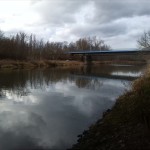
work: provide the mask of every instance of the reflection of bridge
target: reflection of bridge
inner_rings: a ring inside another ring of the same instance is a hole
[[[83,79],[108,79],[123,80],[132,81],[138,78],[139,77],[131,76],[126,76],[112,75],[104,74],[99,76],[95,75],[77,75],[75,74],[70,76],[73,77]]]
[[[93,55],[102,56],[119,56],[124,55],[130,57],[128,56],[135,58],[135,56],[139,56],[142,58],[139,59],[143,60],[143,59],[147,61],[150,58],[150,51],[148,50],[141,50],[143,51],[137,50],[106,50],[108,51],[104,50],[102,51],[98,50],[100,51],[96,50],[83,50],[81,51],[73,51],[67,52],[67,54],[74,55],[82,55],[84,58],[84,60],[86,63],[90,63],[92,61],[92,57]],[[145,57],[144,58],[142,57],[140,56],[143,56]],[[149,56],[148,58],[146,57],[145,56],[148,56]]]

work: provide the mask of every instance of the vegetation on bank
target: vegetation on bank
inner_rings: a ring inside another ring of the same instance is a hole
[[[47,42],[43,40],[39,40],[34,36],[36,35],[28,35],[22,32],[18,33],[15,35],[8,37],[7,38],[1,30],[0,33],[0,59],[22,60],[30,61],[37,60],[64,60],[68,59],[68,54],[67,56],[64,52],[70,51],[81,50],[109,50],[110,48],[110,46],[106,45],[104,41],[100,39],[95,37],[81,38],[74,42],[71,42],[69,43],[65,41],[66,42],[53,42],[47,41]]]
[[[114,106],[111,110],[108,110],[104,113],[103,118],[99,120],[86,131],[84,131],[82,135],[79,135],[78,143],[73,146],[72,150],[149,150],[150,148],[150,71],[147,71],[143,77],[134,82],[133,86],[131,91],[128,92],[122,96],[119,97]]]
[[[64,61],[65,60],[69,60],[69,59],[73,60],[80,61],[84,59],[81,55],[78,55],[71,57],[64,52],[70,51],[83,50],[110,50],[110,46],[106,44],[105,43],[104,41],[96,37],[89,37],[81,38],[73,42],[57,42],[47,41],[37,39],[35,35],[31,34],[32,35],[27,35],[26,33],[22,32],[18,33],[15,35],[9,36],[5,36],[4,32],[0,31],[0,68],[14,68],[19,67],[17,68],[36,67],[40,67],[44,66],[45,67],[56,66],[61,64],[66,65],[70,64],[71,65],[72,64]],[[130,58],[125,56],[118,58],[118,56],[115,56],[115,58],[110,58],[107,56],[101,56],[101,59],[94,58],[94,60],[97,60],[96,64],[108,64],[111,62],[116,63],[116,62],[129,64],[128,63],[130,62],[132,64],[141,64],[145,63],[143,59],[141,58],[134,58],[131,56]],[[137,42],[140,49],[146,49],[150,47],[150,37],[150,32],[144,32],[138,40]],[[73,65],[78,63],[76,63],[72,62]],[[84,64],[80,62],[79,62],[78,64]]]
[[[84,66],[85,64],[85,62],[81,61],[75,61],[71,60],[73,61],[65,60],[38,60],[28,61],[22,60],[24,61],[18,60],[7,60],[3,59],[5,60],[0,60],[0,69],[25,69],[40,68],[44,68],[61,67],[67,67],[71,68]],[[104,65],[108,64],[106,65],[115,64],[124,64],[128,65],[126,64],[133,65],[139,65],[146,64],[146,62],[144,61],[94,61],[90,64],[95,66],[98,65]]]
[[[54,60],[42,60],[38,61],[34,60],[32,61],[28,61],[12,60],[0,60],[0,69],[24,69],[39,68],[44,68],[59,67],[68,67],[83,66],[84,64],[83,62],[75,61],[62,61],[56,60],[58,61]]]

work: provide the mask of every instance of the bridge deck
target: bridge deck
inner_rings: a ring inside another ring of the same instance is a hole
[[[89,55],[98,54],[132,54],[130,53],[134,54],[132,53],[145,52],[149,52],[150,54],[150,51],[146,50],[141,51],[139,50],[106,50],[108,51],[104,50],[106,51],[94,50],[90,51],[92,50],[85,50],[87,51],[81,50],[83,51],[71,51],[66,53],[69,54],[86,54],[84,55],[89,54]]]

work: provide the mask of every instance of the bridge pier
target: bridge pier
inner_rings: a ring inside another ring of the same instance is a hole
[[[90,55],[84,55],[84,63],[87,65],[91,65],[92,63],[92,56]]]

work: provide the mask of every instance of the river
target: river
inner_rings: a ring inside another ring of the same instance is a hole
[[[60,68],[44,69],[22,70],[0,70],[0,149],[3,150],[64,150],[71,147],[77,140],[77,135],[80,134],[98,119],[102,117],[103,112],[112,107],[115,103],[117,97],[130,89],[132,81],[141,75],[145,67],[145,66],[115,65],[101,65],[103,66],[87,67],[83,67],[74,69]]]

